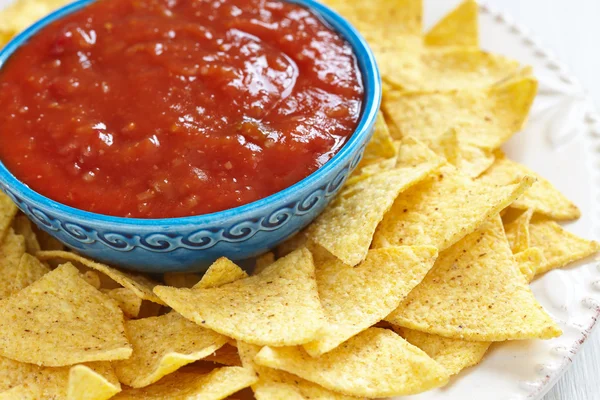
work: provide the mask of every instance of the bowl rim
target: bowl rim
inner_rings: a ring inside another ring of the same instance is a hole
[[[281,201],[286,201],[289,196],[311,185],[335,169],[356,151],[375,122],[381,104],[382,94],[381,76],[373,52],[361,34],[343,17],[335,11],[315,0],[281,0],[305,7],[314,13],[327,25],[341,35],[352,48],[357,60],[364,88],[363,107],[359,122],[353,133],[345,144],[326,164],[298,182],[282,190],[261,199],[236,207],[211,213],[191,216],[151,219],[119,217],[87,211],[64,204],[36,192],[13,175],[0,159],[0,181],[12,191],[47,210],[68,214],[77,219],[106,224],[123,226],[152,227],[171,225],[204,225],[208,223],[218,222],[247,213],[251,213]],[[38,21],[14,37],[4,48],[0,49],[0,69],[20,46],[42,29],[51,23],[89,5],[98,0],[78,0],[56,10]]]

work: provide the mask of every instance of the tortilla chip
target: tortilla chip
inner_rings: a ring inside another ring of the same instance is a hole
[[[255,275],[260,273],[261,272],[275,261],[275,254],[272,252],[267,252],[256,258],[255,269],[254,267],[253,274]]]
[[[248,387],[257,381],[257,377],[247,369],[240,367],[223,367],[204,374],[179,371],[165,377],[158,382],[146,387],[138,389],[126,389],[112,399],[117,400],[161,400],[165,399],[180,400],[192,399],[213,400],[219,400],[224,399],[244,388]]]
[[[60,367],[56,368],[42,367],[0,357],[0,399],[29,399],[33,400],[46,399],[91,400],[104,400],[108,399],[120,391],[120,385],[109,362],[95,362],[77,365],[70,367]]]
[[[69,0],[20,0],[11,3],[0,12],[0,19],[2,22],[0,29],[0,35],[4,40],[9,39],[35,22],[48,14],[54,10],[70,2]]]
[[[413,163],[403,163],[402,157],[407,151],[401,147],[398,161],[400,165],[395,169],[374,175],[352,186],[346,187],[307,230],[307,234],[310,239],[326,249],[345,263],[351,266],[356,265],[365,259],[376,228],[383,217],[401,192],[423,180],[439,167],[443,161],[423,145],[418,144],[431,154],[429,162]],[[406,147],[417,147],[411,141],[407,140]]]
[[[319,296],[328,321],[315,341],[305,344],[304,348],[311,356],[316,357],[330,351],[355,335],[377,323],[393,311],[414,287],[422,280],[433,265],[437,256],[437,250],[433,247],[411,247],[405,246],[371,250],[364,261],[356,267],[347,266],[333,257],[321,262],[316,262],[316,273]]]
[[[142,299],[136,296],[134,292],[127,288],[116,288],[114,289],[101,290],[103,292],[117,302],[118,305],[126,316],[130,318],[138,317],[142,304]]]
[[[378,227],[373,240],[373,248],[400,245],[429,245],[437,247],[439,252],[449,247],[474,230],[489,217],[496,214],[511,203],[531,185],[533,181],[530,177],[523,178],[520,182],[505,186],[490,186],[475,182],[457,172],[454,167],[447,165],[440,170],[439,174],[413,187],[399,196]]]
[[[70,264],[64,264],[19,292],[7,298],[0,300],[0,313],[4,316],[0,321],[0,355],[19,361],[46,366],[62,366],[91,361],[114,360],[128,358],[132,351],[125,335],[123,323],[123,314],[116,304],[83,280],[74,266]]]
[[[380,397],[397,396],[415,394],[444,385],[449,378],[445,370],[422,351],[409,343],[392,331],[379,328],[370,328],[348,340],[344,345],[316,358],[311,358],[301,347],[287,347],[281,348],[263,347],[254,360],[256,364],[273,368],[280,369],[321,385],[326,388],[337,392],[353,396]]]
[[[14,218],[13,224],[13,228],[16,234],[22,235],[25,239],[26,251],[31,254],[35,254],[42,249],[41,248],[31,222],[25,215],[19,215]]]
[[[358,172],[364,167],[383,160],[392,158],[396,156],[396,147],[393,140],[382,112],[379,112],[374,129],[373,135],[366,147],[362,159],[357,168]]]
[[[163,280],[166,285],[179,288],[191,288],[200,281],[201,275],[193,273],[165,273],[163,276]]]
[[[401,328],[400,333],[408,342],[422,350],[444,368],[449,375],[455,375],[464,369],[477,364],[482,360],[492,342],[480,342],[446,338],[441,336],[418,331],[405,328]]]
[[[13,287],[15,293],[38,280],[51,270],[35,257],[25,252],[20,259],[14,282]]]
[[[536,300],[521,274],[512,254],[499,216],[495,216],[481,225],[478,229],[447,250],[440,254],[433,268],[421,283],[414,289],[397,309],[385,319],[395,325],[451,338],[475,341],[496,341],[539,338],[547,339],[559,336],[561,332],[554,321],[545,312]]]
[[[551,270],[563,267],[573,262],[587,257],[600,251],[600,243],[584,239],[563,229],[560,225],[553,221],[542,217],[534,217],[529,227],[530,237],[530,247],[538,247],[542,251],[546,261],[536,272],[536,276]]]
[[[449,163],[455,166],[458,166],[460,159],[460,151],[459,146],[458,135],[455,129],[449,129],[440,136],[438,140],[430,143],[429,147],[437,154],[444,157]]]
[[[436,142],[447,131],[453,128],[457,130],[460,143],[482,149],[493,150],[499,147],[523,127],[537,91],[537,81],[533,78],[524,78],[513,82],[489,89],[457,90],[446,92],[427,93],[419,92],[392,92],[384,99],[383,108],[390,125],[394,125],[397,131],[403,136],[411,136],[426,143]]]
[[[220,286],[248,277],[247,273],[230,260],[224,257],[221,257],[212,264],[198,283],[192,287],[195,289],[206,289]]]
[[[62,242],[61,242],[46,232],[40,229],[36,226],[32,224],[32,228],[35,234],[40,245],[41,250],[45,251],[54,250],[64,250],[65,248]]]
[[[13,229],[10,227],[3,241],[0,245],[0,299],[7,297],[23,288],[16,279],[19,272],[19,265],[21,261],[21,257],[25,254],[25,239],[20,235],[16,235]]]
[[[532,209],[535,213],[539,213],[556,220],[570,220],[579,218],[581,213],[577,206],[573,203],[553,186],[549,181],[522,165],[505,157],[500,151],[496,155],[496,162],[478,179],[484,183],[505,184],[512,182],[514,179],[524,175],[535,176],[538,180],[521,197],[511,204],[511,207],[523,210]]]
[[[515,259],[521,273],[525,278],[527,282],[531,282],[536,274],[540,269],[547,261],[542,252],[539,248],[535,247],[531,247],[516,254],[515,255]]]
[[[461,4],[449,13],[424,35],[424,42],[426,46],[437,47],[457,46],[464,47],[479,47],[478,5],[475,0],[464,0]]]
[[[512,251],[515,254],[519,253],[526,250],[530,247],[529,225],[534,211],[531,209],[523,213],[518,217],[509,223],[505,224],[505,232]]]
[[[280,346],[303,344],[313,340],[319,333],[325,322],[324,312],[319,300],[314,271],[314,266],[311,254],[307,249],[300,249],[276,261],[259,274],[218,287],[206,289],[179,289],[162,286],[155,287],[155,293],[170,306],[186,318],[229,337],[255,344]]]
[[[471,145],[463,144],[460,148],[460,161],[457,166],[458,170],[464,175],[474,179],[478,177],[490,168],[493,164],[495,160],[495,156],[492,151],[481,149]]]
[[[100,275],[96,272],[92,270],[89,270],[81,273],[81,277],[89,284],[99,290],[102,286],[102,281]]]
[[[311,399],[334,400],[356,400],[357,398],[333,392],[318,385],[286,372],[258,365],[254,363],[254,358],[262,347],[240,342],[238,342],[238,349],[243,366],[257,375],[259,379],[252,387],[256,400],[306,400]]]
[[[177,313],[170,313],[157,317],[125,321],[126,333],[133,347],[132,356],[128,359],[114,362],[115,371],[121,382],[135,388],[145,387],[155,382],[185,365],[201,359],[213,353],[228,342],[228,338],[185,319]]]
[[[223,346],[210,355],[201,359],[204,361],[208,361],[228,366],[242,366],[237,347],[232,345],[228,343]]]
[[[0,191],[0,241],[4,238],[8,231],[8,230],[12,223],[13,219],[18,212],[18,208],[6,194]]]
[[[165,305],[161,301],[152,291],[153,287],[158,284],[143,275],[122,271],[104,264],[98,263],[71,252],[61,251],[42,251],[36,254],[40,260],[47,260],[57,258],[82,264],[87,267],[98,271],[106,275],[122,286],[129,289],[142,299]]]

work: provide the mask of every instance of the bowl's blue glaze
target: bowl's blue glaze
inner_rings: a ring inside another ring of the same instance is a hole
[[[158,219],[135,219],[107,216],[80,210],[59,203],[37,193],[21,182],[0,162],[0,187],[39,227],[78,252],[98,260],[135,270],[156,273],[182,271],[201,271],[221,255],[239,261],[260,254],[275,246],[310,223],[325,207],[343,185],[348,176],[360,161],[366,143],[370,139],[381,100],[381,88],[379,72],[373,54],[365,41],[349,23],[332,10],[313,0],[287,0],[310,8],[345,38],[353,48],[358,60],[365,90],[365,97],[361,119],[355,132],[343,148],[322,168],[296,184],[271,196],[243,206],[211,214],[180,218]],[[95,0],[80,0],[52,13],[17,36],[0,51],[0,69],[15,50],[46,25],[89,4]]]

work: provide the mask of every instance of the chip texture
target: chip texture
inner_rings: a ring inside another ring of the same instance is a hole
[[[476,0],[464,0],[461,4],[435,24],[424,36],[424,43],[428,46],[443,47],[448,46],[479,47],[478,6]]]
[[[17,277],[19,273],[19,266],[22,257],[25,253],[25,240],[22,235],[17,235],[11,227],[9,229],[2,242],[0,245],[0,299],[4,298],[12,294],[17,292],[23,288]]]
[[[529,225],[533,214],[533,210],[529,209],[509,223],[505,224],[505,230],[508,241],[514,254],[524,251],[530,247]]]
[[[14,218],[18,211],[17,207],[7,195],[0,190],[0,240],[2,240],[6,234]]]

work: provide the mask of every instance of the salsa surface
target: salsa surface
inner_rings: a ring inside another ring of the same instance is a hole
[[[351,46],[313,14],[300,6],[272,0],[101,0],[46,27],[17,51],[0,71],[0,157],[10,171],[37,192],[65,204],[101,214],[142,218],[162,218],[197,215],[228,209],[263,198],[292,185],[321,167],[340,149],[358,124],[363,96],[361,77]]]

